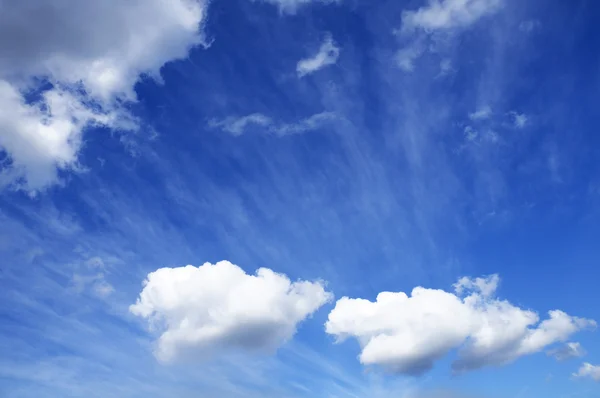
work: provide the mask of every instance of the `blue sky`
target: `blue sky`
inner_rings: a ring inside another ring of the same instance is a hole
[[[0,397],[253,397],[458,398],[597,397],[600,393],[600,346],[597,341],[600,213],[600,172],[597,104],[600,96],[598,5],[590,1],[442,0],[438,1],[286,0],[173,0],[85,2],[33,0],[29,6],[0,3],[0,38],[0,83]]]

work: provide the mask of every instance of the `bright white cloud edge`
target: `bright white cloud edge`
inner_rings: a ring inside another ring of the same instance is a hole
[[[538,352],[555,343],[565,341],[575,332],[596,326],[595,321],[571,316],[560,310],[549,311],[549,317],[541,322],[536,312],[517,307],[505,300],[498,299],[495,294],[500,279],[497,275],[484,278],[463,278],[458,281],[453,292],[417,287],[412,290],[410,296],[402,292],[380,292],[375,302],[363,299],[341,298],[330,313],[325,326],[327,333],[336,337],[339,342],[351,337],[356,339],[361,347],[360,362],[365,365],[379,365],[393,372],[415,375],[424,373],[433,367],[434,363],[454,349],[458,349],[458,358],[453,364],[454,372],[463,372],[491,365],[503,365],[511,362],[522,356]]]
[[[0,148],[8,157],[0,172],[0,185],[9,185],[32,192],[37,192],[57,182],[60,170],[76,169],[84,129],[92,125],[105,126],[112,129],[131,130],[137,127],[135,121],[121,105],[125,102],[136,100],[134,87],[141,75],[159,77],[161,68],[166,62],[185,57],[191,47],[203,43],[202,26],[206,11],[206,3],[200,0],[139,0],[127,1],[111,0],[96,2],[65,0],[50,2],[43,0],[25,2],[4,2],[0,7],[0,34],[23,39],[1,42],[0,51],[5,55],[0,62]],[[25,95],[33,89],[38,89],[40,79],[51,84],[38,101],[28,102]]]
[[[161,330],[156,345],[155,355],[162,363],[193,359],[205,359],[237,352],[272,352],[293,337],[299,324],[332,299],[332,294],[326,291],[324,282],[297,281],[292,283],[287,276],[265,268],[258,269],[254,275],[247,274],[239,267],[227,261],[222,261],[215,264],[206,263],[198,267],[190,265],[176,268],[163,268],[149,274],[136,303],[130,307],[131,313],[146,319],[153,328]]]

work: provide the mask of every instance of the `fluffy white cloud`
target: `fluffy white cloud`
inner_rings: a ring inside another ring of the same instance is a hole
[[[568,342],[560,347],[553,349],[548,352],[548,355],[552,356],[559,361],[564,361],[572,358],[581,357],[585,355],[586,353],[580,343],[576,342]]]
[[[133,314],[148,319],[150,324],[162,328],[162,333],[158,340],[155,354],[160,361],[170,362],[190,355],[205,356],[226,352],[230,350],[267,351],[276,349],[294,335],[298,324],[333,298],[321,282],[298,281],[292,283],[286,276],[265,268],[258,269],[255,275],[246,274],[241,268],[227,261],[222,261],[215,264],[206,263],[200,267],[190,266],[175,268],[163,268],[149,274],[137,302],[129,308]]]
[[[336,63],[340,53],[340,49],[336,45],[331,36],[328,35],[320,47],[318,52],[314,56],[300,60],[297,64],[297,71],[299,78],[315,72],[325,67]]]
[[[124,129],[132,128],[131,119],[115,110],[105,111],[85,106],[77,96],[66,90],[52,89],[43,93],[41,102],[34,104],[27,104],[22,95],[15,87],[5,81],[0,80],[0,148],[10,156],[10,164],[4,167],[0,172],[4,181],[18,184],[25,189],[35,191],[56,180],[58,170],[77,167],[77,153],[81,145],[81,131],[85,126],[100,125]]]
[[[222,120],[213,120],[209,121],[208,126],[212,128],[218,128],[235,136],[241,135],[254,127],[275,135],[282,136],[297,134],[315,130],[335,121],[340,119],[334,112],[321,112],[292,123],[277,123],[267,116],[260,113],[255,113],[240,117],[228,117]]]
[[[25,2],[15,1],[0,2],[0,78],[0,147],[9,157],[10,161],[3,168],[4,181],[20,181],[21,188],[36,191],[56,181],[57,170],[75,167],[83,129],[91,124],[105,125],[111,128],[130,129],[135,127],[132,119],[124,114],[120,104],[136,99],[134,87],[141,74],[158,77],[160,68],[168,61],[186,56],[190,47],[202,43],[201,25],[205,14],[205,3],[199,0],[136,0],[124,1],[33,0]],[[44,92],[40,100],[32,102],[26,99],[26,93],[40,88],[40,81],[50,84],[52,88]]]
[[[600,366],[593,365],[589,363],[584,363],[577,372],[572,375],[575,377],[579,377],[577,378],[583,377],[590,378],[596,381],[600,381]]]
[[[398,52],[397,61],[399,67],[408,72],[414,70],[414,63],[426,50],[428,46],[424,42],[432,33],[449,31],[468,27],[484,17],[498,11],[503,4],[503,0],[429,0],[428,4],[416,10],[404,11],[402,15],[402,26],[399,33],[409,38],[409,43]]]
[[[535,353],[556,342],[564,341],[572,334],[582,329],[596,326],[594,321],[570,316],[559,310],[549,311],[549,318],[541,322],[535,312],[519,308],[508,302],[494,297],[499,281],[497,274],[486,278],[461,278],[455,286],[455,293],[420,287],[414,288],[410,296],[402,292],[381,292],[375,302],[363,299],[353,299],[346,297],[338,300],[326,323],[326,332],[337,337],[340,341],[350,337],[356,338],[362,349],[359,359],[364,365],[380,365],[391,371],[408,374],[422,374],[431,368],[436,360],[441,358],[454,348],[459,348],[459,356],[452,366],[455,371],[466,371],[489,365],[500,365],[508,363],[524,355]]]

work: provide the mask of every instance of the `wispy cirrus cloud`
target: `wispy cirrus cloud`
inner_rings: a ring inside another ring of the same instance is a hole
[[[492,109],[488,106],[483,106],[474,112],[470,113],[469,117],[472,121],[476,121],[488,119],[492,114]]]
[[[298,61],[296,69],[298,76],[301,77],[311,74],[326,67],[336,63],[340,54],[340,49],[336,44],[330,34],[327,34],[317,53],[310,57]]]
[[[343,119],[339,117],[333,112],[324,111],[299,120],[295,122],[288,123],[275,121],[270,117],[259,113],[255,113],[240,117],[230,117],[220,120],[213,119],[208,122],[208,126],[212,128],[217,128],[236,136],[242,135],[247,132],[257,130],[279,136],[284,136],[303,133],[313,131],[325,127]]]
[[[273,123],[272,119],[269,117],[259,113],[255,113],[237,118],[235,117],[229,117],[222,120],[209,120],[208,126],[212,128],[219,128],[235,136],[239,136],[245,132],[247,128],[252,126],[266,128],[270,127]]]

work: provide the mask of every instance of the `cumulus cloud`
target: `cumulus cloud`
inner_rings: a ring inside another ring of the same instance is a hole
[[[418,287],[413,289],[410,296],[402,292],[380,292],[375,302],[364,299],[342,298],[338,300],[326,323],[326,332],[337,337],[338,342],[350,337],[356,338],[361,347],[360,362],[365,365],[380,365],[393,372],[416,375],[426,372],[452,349],[459,349],[458,358],[453,364],[454,371],[461,372],[486,366],[507,364],[522,356],[538,352],[554,343],[564,341],[575,332],[595,325],[595,321],[570,316],[559,310],[549,311],[549,317],[541,322],[538,315],[533,311],[519,308],[507,301],[496,298],[495,294],[499,281],[497,274],[484,278],[462,278],[454,286],[454,292]]]
[[[408,72],[414,70],[414,62],[425,52],[427,47],[423,42],[432,34],[438,32],[447,32],[467,28],[482,18],[498,11],[503,4],[503,0],[429,0],[428,4],[416,10],[404,11],[402,15],[402,26],[399,32],[402,36],[410,38],[409,43],[398,52],[397,61],[400,68]]]
[[[0,150],[7,155],[9,160],[2,168],[4,179],[30,191],[39,190],[57,181],[57,171],[76,167],[78,151],[81,147],[82,131],[90,125],[101,125],[117,129],[135,129],[134,119],[127,115],[122,103],[136,100],[134,86],[142,74],[158,78],[160,69],[166,62],[186,56],[189,48],[203,42],[201,26],[205,13],[205,3],[198,0],[136,0],[124,2],[116,0],[93,2],[73,0],[34,0],[26,2],[13,1],[0,4],[0,92]],[[30,93],[42,91],[40,98],[31,100]]]
[[[337,61],[341,50],[336,45],[331,36],[332,35],[327,35],[324,42],[321,45],[318,52],[313,56],[299,61],[296,68],[299,78],[315,72],[327,66],[335,64]]]
[[[299,324],[332,298],[322,282],[297,281],[292,283],[286,276],[265,268],[258,269],[255,275],[246,274],[241,268],[227,261],[222,261],[215,264],[206,263],[200,267],[190,266],[175,268],[162,268],[148,275],[136,304],[129,307],[132,313],[148,320],[152,326],[160,328],[162,333],[158,339],[155,354],[160,361],[169,362],[181,359],[191,354],[201,357],[224,353],[230,350],[255,351],[272,351],[291,339]]]
[[[596,381],[600,381],[600,366],[589,364],[591,363],[584,363],[575,374],[573,372],[573,376],[579,378],[590,378]]]
[[[264,132],[280,136],[293,135],[316,130],[340,119],[335,113],[324,111],[292,123],[277,123],[267,116],[259,113],[255,113],[240,117],[229,117],[222,120],[213,120],[209,121],[208,126],[212,128],[218,128],[225,132],[238,136],[257,128]]]
[[[576,342],[568,342],[560,347],[553,349],[548,352],[548,355],[553,356],[556,360],[560,361],[564,361],[572,358],[583,357],[586,353],[580,343]]]

